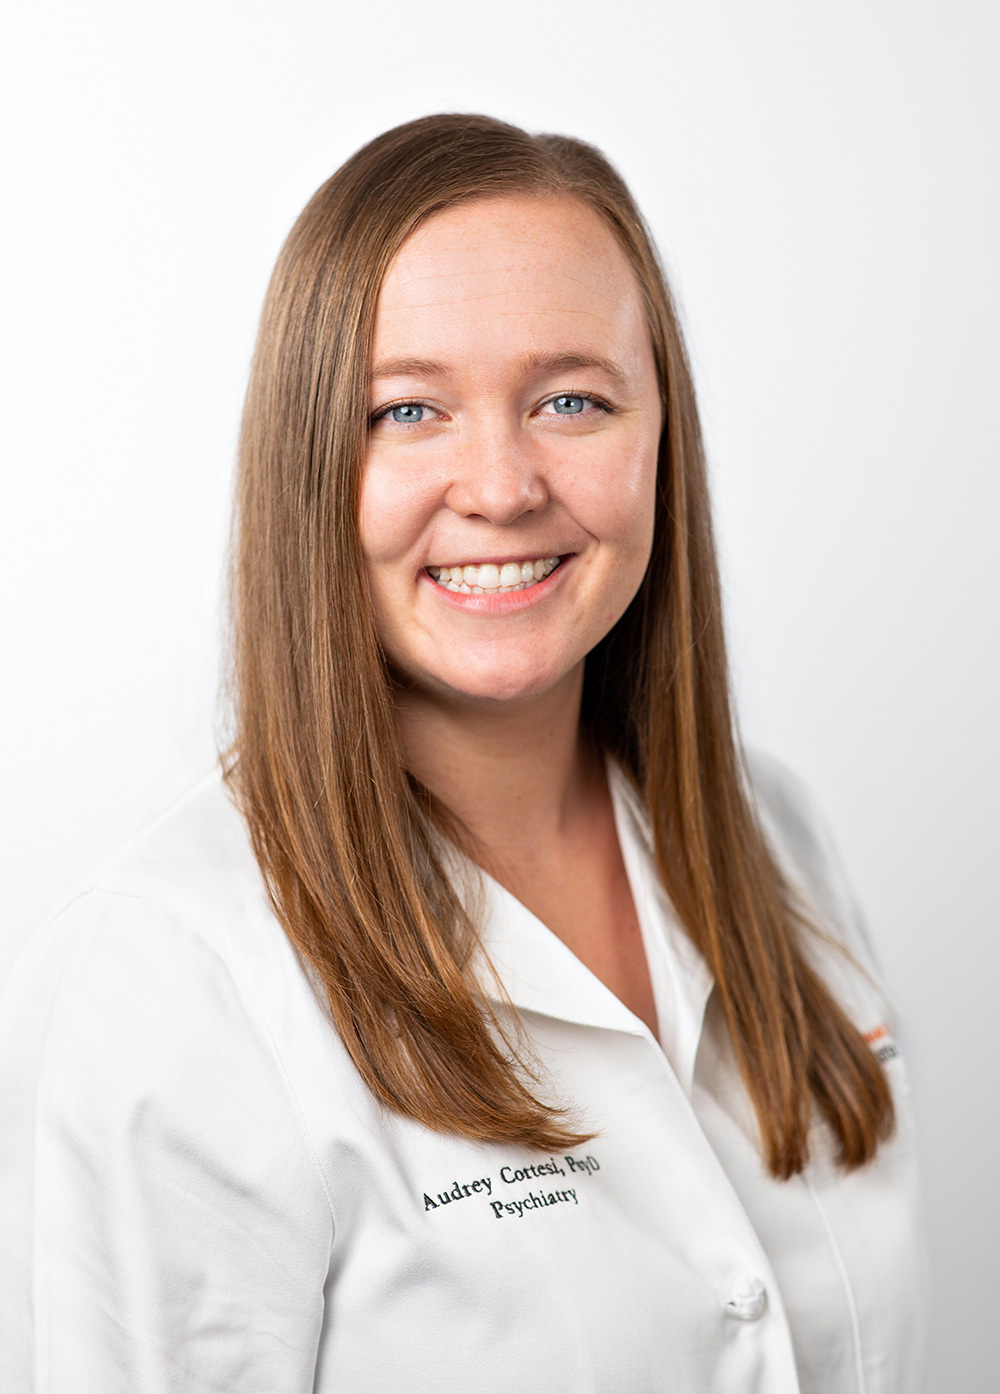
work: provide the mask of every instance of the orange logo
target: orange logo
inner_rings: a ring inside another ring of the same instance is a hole
[[[881,1022],[870,1031],[863,1033],[863,1038],[872,1050],[877,1059],[883,1063],[898,1056],[899,1049],[892,1037],[887,1024]]]

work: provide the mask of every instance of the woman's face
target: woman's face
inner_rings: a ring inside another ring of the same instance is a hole
[[[370,435],[361,495],[361,538],[379,634],[392,665],[418,689],[450,702],[515,703],[536,697],[566,680],[625,611],[641,583],[651,548],[661,408],[651,342],[635,277],[615,238],[597,214],[576,200],[512,196],[463,204],[430,217],[402,246],[380,290],[373,346]]]

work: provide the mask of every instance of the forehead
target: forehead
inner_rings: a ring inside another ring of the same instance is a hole
[[[577,199],[524,196],[469,202],[433,215],[407,239],[389,268],[379,296],[375,329],[374,357],[470,355],[557,350],[646,357],[649,339],[638,282],[613,232],[596,212]]]

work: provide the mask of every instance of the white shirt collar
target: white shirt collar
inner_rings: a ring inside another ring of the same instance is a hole
[[[707,1003],[714,983],[710,968],[701,953],[682,926],[657,873],[651,835],[644,808],[623,772],[609,761],[608,772],[620,845],[642,932],[657,1012],[660,1043],[686,1091],[690,1092]]]
[[[613,1030],[651,1038],[646,1027],[541,921],[497,881],[449,848],[445,860],[454,871],[455,887],[480,931],[481,946],[500,983],[493,986],[488,968],[479,977],[488,996],[500,1002],[505,997],[519,1009],[583,1025]],[[685,1090],[690,1090],[706,1005],[714,983],[707,963],[680,924],[656,873],[649,830],[640,802],[622,772],[609,762],[608,772],[617,832],[647,955],[659,1022],[660,1044]]]

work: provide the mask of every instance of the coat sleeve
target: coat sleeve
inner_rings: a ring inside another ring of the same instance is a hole
[[[832,952],[821,940],[809,939],[805,944],[833,992],[863,1031],[884,1029],[892,1033],[892,1049],[898,1053],[901,1027],[884,980],[884,975],[862,910],[850,884],[825,821],[810,793],[798,778],[772,756],[748,751],[748,765],[754,797],[777,859],[791,882],[815,917],[815,922],[834,938],[848,954]],[[905,1066],[899,1058],[889,1071],[896,1082],[901,1131],[913,1135]]]
[[[169,909],[141,898],[93,890],[73,903],[31,941],[0,1002],[0,1248],[0,1356],[5,1394],[203,1394],[293,1394],[313,1388],[331,1240],[330,1208],[288,1085],[261,1020],[216,952]]]

